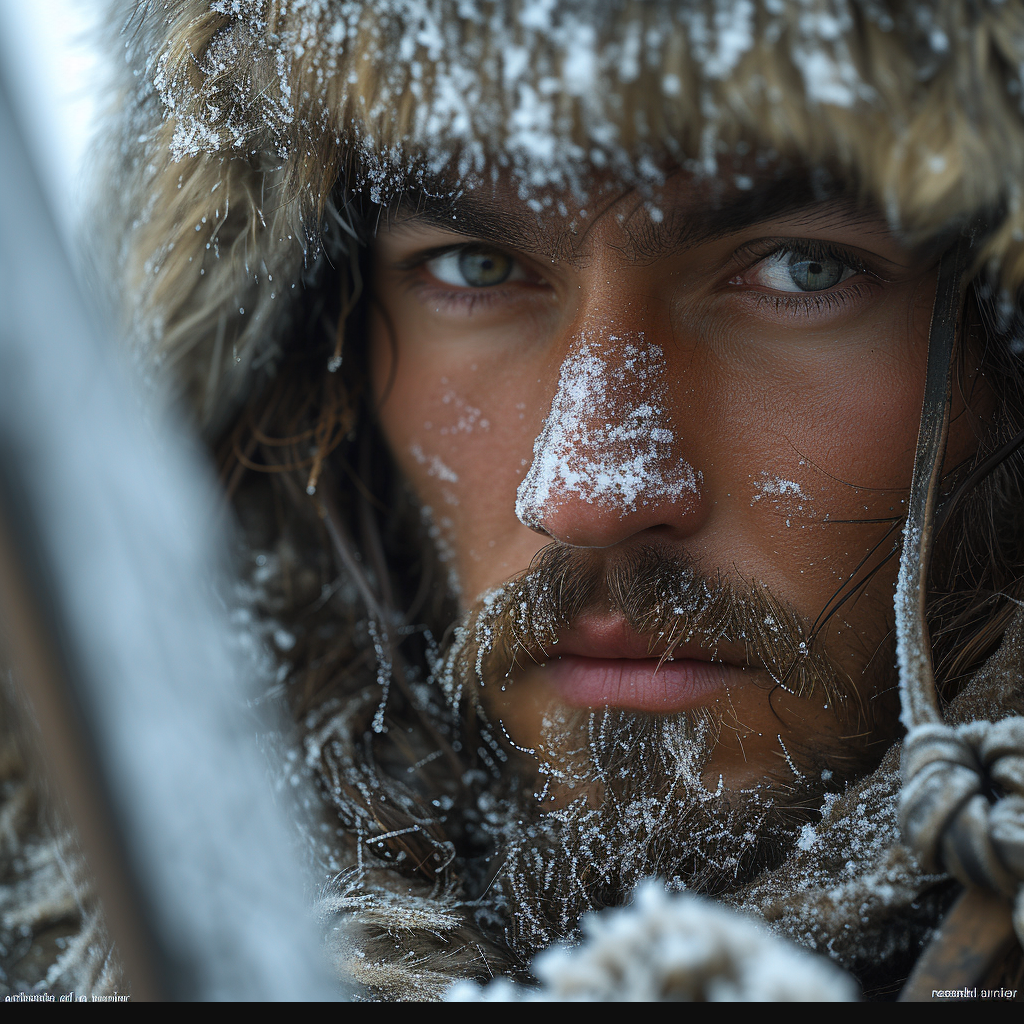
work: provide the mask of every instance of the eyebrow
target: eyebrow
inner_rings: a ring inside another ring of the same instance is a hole
[[[690,249],[737,231],[799,211],[812,218],[825,207],[841,203],[858,221],[878,218],[877,210],[866,208],[849,185],[841,185],[830,177],[798,171],[756,184],[747,189],[731,189],[725,197],[711,204],[700,198],[690,206],[669,211],[660,222],[635,215],[656,205],[635,189],[616,195],[604,210],[594,209],[576,220],[576,230],[565,227],[545,232],[542,212],[530,215],[498,197],[485,197],[474,191],[445,191],[442,187],[405,192],[395,210],[395,223],[419,222],[455,234],[465,235],[554,260],[577,262],[586,257],[586,240],[593,226],[632,195],[634,203],[618,214],[629,240],[618,248],[632,261],[645,262]],[[848,214],[843,223],[851,223]]]

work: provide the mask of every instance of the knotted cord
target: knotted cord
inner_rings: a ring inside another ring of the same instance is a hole
[[[901,765],[903,784],[899,810],[904,837],[926,871],[946,871],[967,886],[982,886],[1013,900],[1013,925],[1019,941],[1024,945],[1024,717],[1007,718],[997,723],[979,720],[955,728],[944,723],[936,691],[925,612],[926,584],[936,506],[949,421],[949,377],[960,312],[965,268],[971,255],[972,241],[966,236],[941,259],[930,330],[926,384],[895,603],[902,722],[907,730]]]

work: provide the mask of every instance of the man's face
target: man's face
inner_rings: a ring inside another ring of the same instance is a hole
[[[879,216],[844,199],[818,201],[799,185],[737,189],[679,174],[649,196],[597,186],[584,207],[565,196],[526,196],[504,186],[400,214],[378,232],[375,252],[371,366],[381,426],[397,463],[430,516],[464,608],[528,569],[539,551],[556,543],[560,570],[539,580],[544,595],[563,586],[565,565],[588,578],[584,596],[570,613],[560,604],[543,630],[524,636],[478,694],[487,712],[519,747],[537,748],[552,706],[635,711],[647,716],[698,715],[714,724],[701,770],[706,787],[746,788],[795,766],[790,753],[853,745],[868,749],[895,729],[891,631],[896,559],[889,558],[906,505],[921,407],[935,261],[902,248]],[[955,464],[976,446],[976,421],[955,395],[948,464]],[[711,621],[724,606],[736,613],[724,628]],[[820,668],[801,678],[804,655]]]

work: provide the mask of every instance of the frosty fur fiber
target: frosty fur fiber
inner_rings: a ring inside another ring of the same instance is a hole
[[[525,988],[501,979],[482,989],[466,981],[454,987],[446,997],[452,1001],[781,1001],[853,1001],[858,995],[850,979],[820,958],[814,958],[773,936],[751,919],[723,910],[712,902],[688,894],[672,895],[653,879],[637,888],[631,906],[588,915],[580,922],[584,940],[576,949],[554,946],[537,957],[533,969],[542,985],[537,989]]]
[[[746,155],[769,154],[843,172],[888,214],[893,227],[914,241],[940,236],[981,212],[995,224],[983,258],[994,261],[1007,288],[1024,284],[1024,214],[1019,193],[1024,176],[1024,7],[1014,2],[839,0],[653,0],[645,2],[438,0],[170,0],[159,4],[118,4],[112,21],[127,47],[124,139],[111,174],[119,184],[108,235],[121,249],[121,296],[130,298],[132,327],[151,346],[150,358],[180,382],[201,422],[216,426],[261,380],[257,372],[284,342],[294,290],[304,275],[336,272],[317,262],[323,228],[333,223],[341,244],[334,266],[357,252],[344,230],[346,184],[364,186],[385,203],[420,173],[466,176],[496,158],[536,183],[571,182],[588,160],[627,174],[659,173],[648,157],[664,153],[697,172],[746,174]]]

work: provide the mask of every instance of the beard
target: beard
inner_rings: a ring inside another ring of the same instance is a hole
[[[652,546],[638,549],[609,567],[598,554],[554,544],[543,550],[525,573],[480,600],[463,619],[434,672],[463,731],[462,745],[475,748],[500,783],[489,782],[479,827],[498,848],[497,867],[485,881],[479,917],[502,923],[507,944],[522,964],[554,941],[572,939],[585,912],[626,902],[639,881],[659,875],[670,888],[720,895],[736,891],[784,858],[829,791],[841,791],[845,781],[866,770],[881,754],[862,738],[873,731],[855,685],[840,672],[809,625],[759,583],[739,585],[701,574],[692,563]],[[823,692],[839,726],[833,739],[779,737],[780,756],[756,783],[736,790],[708,782],[708,767],[725,725],[719,715],[706,708],[660,716],[610,707],[587,709],[566,707],[553,694],[537,708],[538,738],[529,748],[518,745],[509,734],[501,708],[515,702],[526,665],[543,654],[585,613],[597,610],[620,612],[631,628],[662,650],[697,641],[706,650],[742,642],[750,664],[767,670],[768,684],[800,700]]]
[[[701,782],[701,769],[711,746],[709,721],[682,714],[661,718],[609,709],[552,713],[545,725],[545,739],[554,747],[561,742],[563,757],[540,760],[536,770],[543,783],[534,793],[522,792],[505,831],[505,855],[488,900],[505,922],[505,940],[523,964],[552,942],[572,939],[585,912],[627,902],[639,881],[658,875],[670,889],[721,895],[742,886],[779,861],[792,846],[809,806],[820,804],[821,787],[764,784],[739,793],[707,789]],[[545,799],[558,784],[585,792],[555,809],[545,809]]]

